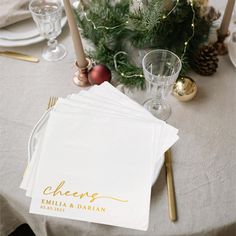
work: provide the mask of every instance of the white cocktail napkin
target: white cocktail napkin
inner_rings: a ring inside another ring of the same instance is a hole
[[[107,82],[99,86],[94,86],[86,91],[70,95],[65,99],[59,98],[54,108],[50,111],[48,120],[38,133],[37,143],[20,187],[26,190],[26,195],[32,197],[30,211],[32,213],[61,217],[137,229],[146,230],[148,226],[151,186],[152,186],[154,172],[159,171],[164,162],[163,153],[178,140],[177,134],[178,130],[162,121],[155,118],[141,106],[120,92]],[[159,170],[153,170],[157,163]]]

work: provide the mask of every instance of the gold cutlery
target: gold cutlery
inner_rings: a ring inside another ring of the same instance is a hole
[[[47,110],[54,106],[56,103],[58,99],[57,97],[50,97],[49,100]]]
[[[30,56],[25,54],[20,53],[11,51],[0,51],[0,56],[3,56],[15,59],[22,60],[30,62],[34,62],[35,63],[39,62],[39,59],[35,57]]]
[[[176,221],[177,219],[176,203],[174,185],[173,174],[171,156],[171,151],[170,149],[165,152],[165,164],[166,172],[167,188],[168,200],[169,216],[172,221]]]

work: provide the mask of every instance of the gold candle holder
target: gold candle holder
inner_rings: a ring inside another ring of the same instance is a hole
[[[73,82],[78,86],[82,87],[86,87],[90,85],[88,78],[88,72],[92,65],[91,59],[87,58],[86,59],[88,63],[86,67],[79,67],[79,66],[77,62],[77,60],[75,64],[78,69],[77,73],[76,71],[73,78]]]
[[[227,38],[230,34],[229,30],[227,34],[221,34],[219,30],[217,30],[217,38],[218,38],[216,43],[214,45],[217,50],[219,55],[224,55],[228,53],[228,50],[226,44],[224,43],[226,36]]]

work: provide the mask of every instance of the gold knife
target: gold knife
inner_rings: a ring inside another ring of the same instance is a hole
[[[165,162],[166,172],[167,188],[168,200],[169,216],[172,221],[176,221],[177,219],[176,203],[174,186],[173,175],[171,160],[171,153],[170,149],[165,152]]]
[[[0,56],[10,57],[11,58],[15,59],[22,60],[30,62],[34,62],[35,63],[39,62],[39,59],[35,57],[30,56],[25,54],[20,53],[11,51],[0,51]]]

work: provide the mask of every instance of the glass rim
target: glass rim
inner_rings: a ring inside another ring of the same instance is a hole
[[[43,0],[31,0],[29,3],[29,9],[32,14],[39,16],[43,16],[42,14],[34,12],[32,9],[32,4],[35,2],[41,2],[39,1],[44,2]],[[62,4],[60,0],[55,0],[53,1],[57,2],[58,6],[58,9],[57,9],[53,12],[50,14],[55,14],[62,10]]]
[[[145,54],[145,55],[142,60],[142,66],[144,71],[145,69],[145,72],[152,76],[155,75],[153,76],[158,76],[154,74],[153,74],[147,70],[144,64],[145,59],[151,54],[157,52],[167,52],[171,54],[178,59],[180,65],[179,68],[174,74],[165,76],[166,77],[170,77],[175,75],[179,73],[180,73],[181,67],[182,69],[182,64],[181,60],[176,54],[169,50],[163,49],[155,49],[153,50],[152,50]]]

